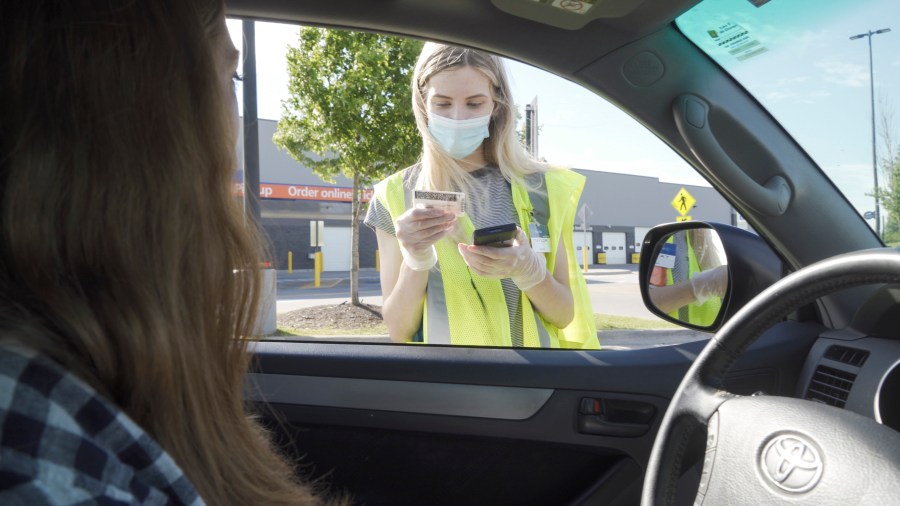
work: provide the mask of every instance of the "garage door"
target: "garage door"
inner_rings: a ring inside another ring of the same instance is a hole
[[[637,253],[638,255],[641,251],[643,241],[646,235],[649,231],[651,227],[635,227],[634,238],[634,249],[629,251],[632,253]]]
[[[626,237],[624,232],[602,232],[603,251],[607,256],[607,264],[613,265],[626,264]]]
[[[584,257],[583,250],[587,248],[589,265],[595,262],[595,258],[592,258],[593,242],[592,232],[587,232],[575,231],[573,234],[573,244],[575,248],[575,254],[578,264],[583,267],[583,259]]]
[[[634,238],[635,242],[634,247],[635,248],[634,253],[640,253],[643,241],[647,233],[650,229],[650,227],[635,227]]]
[[[323,271],[349,271],[351,263],[351,227],[325,227],[324,229],[322,250],[323,256]]]

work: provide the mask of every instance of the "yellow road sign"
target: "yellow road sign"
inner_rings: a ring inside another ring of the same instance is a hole
[[[692,209],[696,203],[696,201],[686,189],[682,187],[671,202],[671,206],[683,216],[687,214]]]
[[[693,218],[689,215],[684,215],[686,216],[680,216],[676,217],[675,221],[678,222],[691,221],[692,219]]]

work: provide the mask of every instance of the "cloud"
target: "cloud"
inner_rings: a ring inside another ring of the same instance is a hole
[[[820,99],[829,97],[833,94],[831,92],[823,90],[810,91],[812,92],[807,93],[799,98],[800,102],[808,104],[812,104],[817,103]]]
[[[837,61],[824,61],[816,65],[825,72],[825,81],[844,86],[855,87],[861,87],[866,86],[869,82],[869,77],[867,67],[859,64]]]
[[[791,99],[797,97],[797,93],[793,92],[779,91],[774,91],[765,94],[764,97],[767,100],[773,101]]]
[[[804,103],[816,103],[820,99],[828,97],[832,95],[831,92],[823,90],[812,90],[810,91],[799,92],[791,91],[774,91],[766,93],[763,97],[766,101],[795,100]]]
[[[773,90],[761,93],[761,98],[767,102],[782,101],[798,101],[802,103],[815,103],[820,99],[831,96],[831,92],[821,89],[810,89],[814,86],[821,86],[821,82],[811,82],[812,78],[806,75],[800,75],[791,77],[783,77],[767,83],[766,89]]]
[[[802,83],[808,80],[808,76],[797,76],[795,77],[781,78],[774,82],[774,86],[779,87],[787,86]]]

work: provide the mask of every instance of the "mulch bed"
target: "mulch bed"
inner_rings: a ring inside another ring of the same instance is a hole
[[[381,306],[366,304],[355,306],[349,302],[344,302],[334,305],[325,305],[303,308],[278,315],[278,327],[301,330],[306,329],[328,329],[332,328],[349,329],[361,329],[373,327],[383,323]]]

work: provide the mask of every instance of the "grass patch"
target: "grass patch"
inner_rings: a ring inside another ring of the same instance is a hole
[[[623,316],[603,314],[594,314],[595,320],[598,330],[637,330],[660,329],[675,329],[680,327],[672,323],[659,319],[647,319]]]

